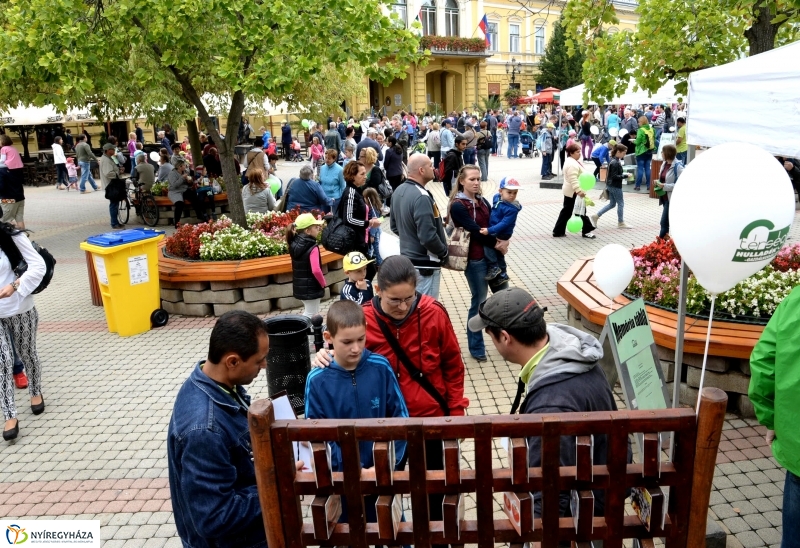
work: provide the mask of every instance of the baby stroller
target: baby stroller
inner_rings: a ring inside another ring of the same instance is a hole
[[[291,162],[302,162],[304,161],[301,155],[300,150],[295,149],[293,145],[290,151],[291,152],[290,159]]]
[[[409,149],[409,155],[411,155],[417,153],[425,154],[426,152],[426,143],[422,141],[418,141],[417,143],[413,145],[414,146]]]
[[[528,157],[535,157],[539,156],[539,152],[535,146],[535,141],[533,136],[529,131],[524,131],[520,133],[520,142],[523,156]]]

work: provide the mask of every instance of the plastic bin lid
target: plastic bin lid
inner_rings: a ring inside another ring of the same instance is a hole
[[[151,229],[141,228],[135,228],[118,231],[104,233],[87,238],[87,242],[93,245],[104,247],[112,247],[130,243],[155,237],[163,234],[166,232]]]

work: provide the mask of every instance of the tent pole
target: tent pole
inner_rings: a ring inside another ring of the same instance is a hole
[[[688,284],[688,276],[689,270],[682,258],[681,260],[678,307],[676,331],[676,341],[674,361],[673,392],[673,398],[672,407],[677,408],[679,403],[685,330],[686,304]],[[696,147],[689,144],[687,158],[687,164],[693,160],[695,155]],[[670,452],[671,458],[674,454],[675,435],[672,435],[670,445]]]

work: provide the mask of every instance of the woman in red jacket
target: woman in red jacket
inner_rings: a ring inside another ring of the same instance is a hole
[[[416,292],[417,272],[408,257],[398,255],[385,258],[377,275],[376,296],[364,306],[367,324],[366,348],[385,357],[391,365],[397,377],[411,417],[463,416],[470,401],[464,396],[464,379],[465,369],[456,335],[444,306],[430,296]],[[442,442],[429,439],[426,443],[426,460],[428,470],[443,470]],[[442,520],[442,495],[430,495],[430,519],[434,521]],[[313,365],[324,367],[332,361],[334,352],[322,348],[316,355]]]

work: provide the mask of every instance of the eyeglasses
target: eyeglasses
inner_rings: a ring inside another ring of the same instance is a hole
[[[416,294],[411,296],[404,299],[390,298],[385,299],[387,303],[393,306],[401,306],[399,305],[404,304],[408,305],[416,298]]]

